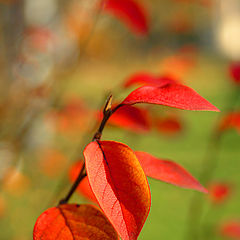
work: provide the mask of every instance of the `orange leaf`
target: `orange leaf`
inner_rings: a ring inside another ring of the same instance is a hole
[[[65,155],[58,150],[49,148],[50,149],[41,150],[39,153],[39,167],[47,176],[51,177],[55,177],[59,175],[64,170],[67,163],[67,159]]]
[[[33,240],[70,240],[75,239],[98,240],[107,239],[111,240],[118,239],[118,236],[111,224],[101,211],[94,207],[90,205],[65,204],[57,207],[51,208],[42,213],[36,221],[33,233]]]
[[[186,188],[193,189],[206,193],[207,193],[207,190],[194,178],[183,168],[179,165],[171,161],[159,159],[149,154],[144,152],[136,151],[135,153],[138,159],[141,164],[144,171],[146,175],[152,178],[166,182],[177,186]]]
[[[139,34],[144,35],[148,33],[148,22],[145,9],[137,2],[139,1],[131,0],[104,0],[103,2],[104,6],[104,10],[107,11],[115,16],[121,20],[132,30],[137,34]]]
[[[0,194],[0,219],[3,217],[6,211],[6,202],[5,198],[3,198]]]
[[[149,187],[147,179],[135,154],[129,147],[121,143],[110,141],[96,141],[91,143],[84,149],[84,155],[86,162],[86,168],[90,184],[100,206],[123,240],[136,240],[139,234],[149,213],[151,203],[151,199]]]
[[[78,186],[77,191],[79,193],[84,196],[88,199],[94,201],[92,202],[97,202],[95,195],[93,193],[89,183],[88,176],[86,176],[80,183]],[[69,177],[71,182],[74,182],[77,178],[81,170],[83,164],[82,161],[78,161],[80,162],[75,163],[71,168],[69,172]]]

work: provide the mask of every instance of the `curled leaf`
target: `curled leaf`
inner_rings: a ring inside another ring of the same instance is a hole
[[[170,83],[176,83],[176,80],[171,77],[166,75],[162,76],[155,76],[151,74],[147,73],[137,73],[133,75],[125,82],[124,86],[125,88],[129,87],[133,85],[147,85],[158,86],[160,87]]]
[[[57,207],[54,207],[47,210],[39,216],[35,224],[33,234],[33,240],[71,240],[76,239],[97,240],[107,239],[109,240],[118,239],[118,236],[111,224],[101,211],[94,207],[90,205],[63,204]]]
[[[179,165],[173,162],[172,161],[159,159],[149,154],[144,152],[136,151],[135,153],[146,175],[149,177],[169,183],[180,187],[192,189],[206,193],[207,193],[207,190],[193,177],[183,168]]]
[[[88,176],[86,176],[80,183],[78,186],[77,191],[79,194],[84,196],[88,199],[94,202],[97,202],[95,195],[93,193],[89,183]],[[74,164],[71,168],[69,172],[69,177],[71,182],[74,182],[77,178],[81,170],[83,163],[82,161],[78,161],[78,162]]]
[[[133,32],[137,34],[144,35],[148,33],[148,22],[146,14],[146,11],[137,1],[133,0],[104,0],[103,2],[103,6],[104,10],[112,14],[118,18],[126,24]]]
[[[145,86],[138,88],[129,94],[122,103],[124,105],[132,105],[138,103],[146,103],[162,105],[187,110],[211,111],[220,111],[218,109],[192,89],[186,86],[179,84],[169,84],[162,87],[152,86]]]
[[[127,146],[121,143],[110,141],[93,141],[84,149],[84,155],[86,162],[86,168],[90,184],[100,206],[123,240],[136,240],[148,215],[150,208],[150,192],[148,182],[140,164],[134,152]]]

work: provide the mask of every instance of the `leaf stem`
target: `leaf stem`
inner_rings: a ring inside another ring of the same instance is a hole
[[[85,177],[87,176],[85,168],[85,162],[84,162],[80,172],[77,178],[72,186],[70,190],[66,196],[66,197],[60,200],[59,205],[64,204],[66,204],[69,200],[77,188],[80,183],[84,178]]]
[[[120,104],[116,106],[116,107],[112,109],[112,95],[110,95],[107,100],[103,110],[103,118],[98,129],[94,135],[92,139],[92,141],[100,140],[102,135],[102,133],[108,120],[114,112],[122,106],[124,105]],[[84,160],[83,165],[77,178],[73,184],[65,198],[64,198],[59,201],[59,205],[68,203],[68,202],[73,194],[76,190],[78,186],[84,178],[85,177],[87,176],[85,162]]]

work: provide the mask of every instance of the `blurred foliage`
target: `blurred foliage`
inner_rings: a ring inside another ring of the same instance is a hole
[[[160,157],[171,159],[181,164],[198,178],[201,172],[203,161],[209,154],[210,137],[218,125],[221,118],[230,107],[239,110],[240,102],[232,99],[237,90],[228,72],[229,62],[240,60],[239,43],[240,16],[240,8],[238,0],[228,0],[228,6],[221,0],[138,0],[147,10],[149,21],[149,36],[136,36],[125,24],[99,8],[99,1],[67,0],[0,0],[0,188],[0,238],[4,240],[32,240],[32,230],[37,217],[47,208],[56,205],[70,187],[68,172],[72,164],[82,158],[82,150],[91,139],[97,124],[97,112],[103,107],[106,96],[111,92],[116,102],[130,91],[123,88],[124,81],[132,74],[138,72],[146,72],[171,75],[183,83],[193,88],[219,108],[223,113],[192,112],[148,106],[154,116],[159,119],[159,131],[155,130],[140,134],[110,126],[105,129],[103,138],[126,142],[133,149],[146,151]],[[214,206],[208,196],[197,193],[197,197],[203,199],[203,213],[200,224],[196,223],[201,239],[221,239],[219,227],[224,220],[240,218],[239,193],[240,182],[239,171],[240,167],[239,132],[231,129],[222,134],[219,151],[213,156],[218,159],[218,163],[212,174],[211,181],[231,184],[233,188],[230,200]],[[152,195],[152,210],[139,239],[186,239],[187,230],[194,223],[189,223],[188,214],[193,192],[150,180]],[[168,127],[160,126],[160,120],[173,116],[181,122],[181,127],[175,122],[175,131],[168,131]],[[71,201],[80,203],[87,201],[76,193]]]

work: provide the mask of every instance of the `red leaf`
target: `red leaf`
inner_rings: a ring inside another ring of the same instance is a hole
[[[238,62],[230,64],[229,69],[229,71],[233,81],[238,84],[240,84],[240,62]]]
[[[90,184],[100,206],[123,240],[136,240],[148,215],[150,208],[150,191],[146,177],[137,158],[132,150],[124,144],[112,141],[96,141],[91,143],[84,149],[84,155],[86,162],[86,168]]]
[[[144,152],[136,151],[135,153],[146,175],[152,178],[166,182],[177,186],[186,188],[193,189],[206,193],[207,193],[207,190],[194,178],[183,168],[179,165],[171,161],[159,159],[149,154]]]
[[[78,186],[77,191],[80,194],[84,196],[88,199],[94,202],[97,202],[95,195],[93,193],[89,183],[88,176],[86,176],[80,183]],[[69,177],[71,182],[74,182],[78,176],[81,170],[83,164],[82,161],[78,161],[80,162],[75,163],[71,168],[69,172]]]
[[[173,116],[162,117],[157,119],[155,124],[156,124],[157,129],[160,133],[164,133],[165,134],[170,135],[178,133],[182,130],[182,125],[181,121],[177,117],[173,115]]]
[[[231,239],[239,240],[240,238],[240,221],[238,221],[234,220],[236,221],[231,221],[224,223],[221,227],[221,234],[225,237],[227,237]]]
[[[138,2],[134,0],[105,0],[104,2],[103,0],[104,6],[104,10],[112,14],[118,18],[126,24],[131,30],[137,34],[139,34],[144,35],[148,33],[148,22],[145,9]]]
[[[221,131],[233,128],[234,129],[236,129],[240,134],[240,112],[230,112],[232,113],[228,113],[226,116],[225,115],[222,119],[219,126],[219,130]]]
[[[109,123],[126,129],[131,130],[135,132],[145,132],[150,130],[150,118],[149,114],[147,110],[142,109],[128,105],[125,105],[120,108],[113,114],[109,120]]]
[[[51,49],[56,41],[56,39],[53,33],[53,32],[50,31],[50,29],[38,27],[30,27],[26,29],[25,34],[26,35],[25,40],[29,41],[28,45],[29,43],[30,47],[36,48],[33,50],[38,50],[44,52]]]
[[[111,224],[101,211],[94,207],[90,205],[65,204],[57,207],[51,208],[42,213],[37,220],[34,228],[33,235],[33,240],[70,240],[75,239],[98,240],[107,239],[111,240],[114,239],[118,239],[118,236]]]
[[[127,97],[122,103],[123,104],[130,105],[138,103],[148,103],[162,105],[188,110],[195,110],[216,111],[220,111],[218,109],[192,89],[186,86],[178,84],[169,84],[162,87],[150,86],[144,86],[137,89],[130,93]]]
[[[139,85],[149,85],[162,87],[163,86],[170,83],[176,83],[176,80],[166,75],[164,76],[155,76],[151,74],[147,73],[137,73],[132,76],[125,82],[124,87],[126,88],[130,86],[138,84]]]
[[[50,119],[51,117],[58,130],[62,133],[75,134],[79,134],[79,132],[83,132],[86,128],[92,115],[93,114],[91,110],[87,108],[86,104],[80,99],[74,97],[69,100],[68,100],[63,108],[51,114],[50,115]]]
[[[231,193],[231,188],[229,184],[225,183],[212,183],[209,187],[208,189],[210,194],[209,195],[210,199],[215,203],[222,203],[229,198],[229,197]]]

